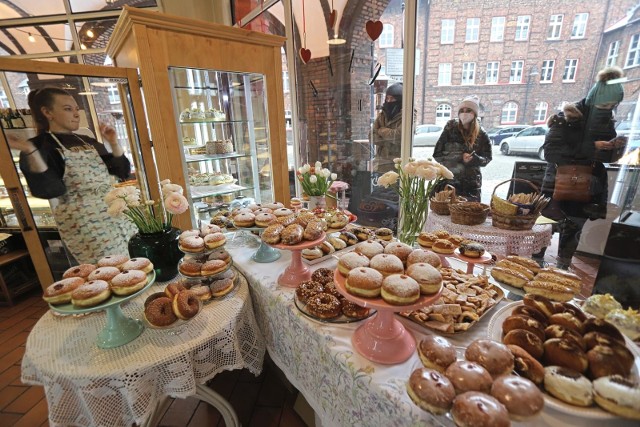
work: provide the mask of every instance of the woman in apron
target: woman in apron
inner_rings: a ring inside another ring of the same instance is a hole
[[[89,137],[72,133],[78,130],[80,122],[79,108],[74,98],[67,92],[58,88],[43,88],[30,92],[28,100],[38,132],[37,136],[26,141],[9,136],[9,146],[20,151],[20,167],[33,196],[48,199],[57,198],[58,203],[53,212],[61,238],[78,263],[94,263],[104,256],[110,254],[128,254],[127,246],[130,236],[136,232],[135,226],[124,217],[112,218],[107,213],[107,206],[103,199],[111,187],[112,175],[124,181],[130,175],[130,163],[117,141],[115,130],[109,126],[100,123],[100,131],[111,147],[111,154],[107,151],[104,145]]]

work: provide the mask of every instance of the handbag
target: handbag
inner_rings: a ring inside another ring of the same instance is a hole
[[[591,182],[593,175],[593,165],[568,164],[557,166],[553,196],[553,200],[560,201],[588,202],[592,201]]]

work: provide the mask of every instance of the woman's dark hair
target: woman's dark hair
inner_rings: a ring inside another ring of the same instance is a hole
[[[32,90],[28,95],[28,104],[31,110],[32,116],[35,121],[38,132],[39,133],[45,132],[49,130],[49,122],[41,110],[42,106],[49,109],[53,108],[54,100],[55,95],[70,96],[70,93],[62,89],[54,87],[44,87],[44,88]]]

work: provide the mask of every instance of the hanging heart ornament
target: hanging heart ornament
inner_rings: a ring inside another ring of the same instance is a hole
[[[330,12],[329,17],[329,28],[333,28],[336,22],[337,15],[337,11],[334,9]]]
[[[383,23],[380,21],[374,21],[370,20],[366,22],[366,31],[368,35],[371,39],[373,41],[377,40],[381,34],[383,30]]]
[[[299,56],[302,61],[306,64],[311,58],[311,51],[308,49],[304,48],[300,48],[299,51]]]

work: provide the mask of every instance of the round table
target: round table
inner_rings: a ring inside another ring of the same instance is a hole
[[[451,216],[434,214],[431,210],[427,218],[425,230],[430,231],[443,229],[452,234],[457,234],[484,245],[486,250],[493,254],[503,257],[510,255],[530,256],[535,253],[550,245],[552,234],[552,228],[551,224],[536,225],[530,230],[505,230],[493,226],[490,217],[483,224],[470,226],[451,223]]]
[[[96,337],[104,325],[105,312],[95,313],[82,317],[57,316],[48,311],[36,324],[28,337],[22,364],[22,381],[27,384],[43,386],[47,400],[50,425],[103,426],[142,424],[150,422],[161,402],[169,396],[179,398],[194,396],[219,408],[227,426],[239,425],[237,416],[227,401],[204,384],[221,371],[248,368],[255,376],[261,372],[265,348],[264,339],[256,323],[246,280],[240,273],[237,288],[223,298],[208,302],[199,314],[181,327],[170,329],[145,329],[137,339],[123,346],[111,349],[101,349],[96,346]],[[144,302],[147,296],[165,288],[161,284],[157,284],[121,307],[127,316],[142,318]]]

